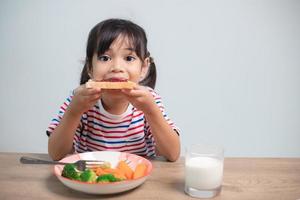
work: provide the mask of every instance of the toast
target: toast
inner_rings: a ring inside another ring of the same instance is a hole
[[[110,89],[133,89],[136,85],[136,83],[129,81],[106,82],[107,81],[96,81],[88,80],[90,81],[86,82],[86,88],[93,88]]]

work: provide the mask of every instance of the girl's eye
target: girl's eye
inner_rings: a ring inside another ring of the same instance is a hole
[[[106,62],[104,61],[109,61],[111,58],[109,56],[105,55],[102,55],[98,57],[98,60],[102,61]]]
[[[128,56],[124,59],[127,59],[125,60],[130,62],[135,60],[135,57],[131,56]]]

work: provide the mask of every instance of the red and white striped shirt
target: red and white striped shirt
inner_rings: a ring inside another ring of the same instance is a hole
[[[119,151],[132,153],[144,156],[155,156],[155,142],[149,125],[146,120],[142,111],[138,110],[130,104],[125,112],[120,115],[114,115],[107,112],[103,107],[100,99],[92,108],[82,115],[79,125],[74,136],[73,144],[76,153],[91,151],[104,151],[102,150]],[[61,119],[72,99],[72,95],[70,95],[60,108],[58,115],[52,120],[47,130],[47,134],[50,135],[60,122]],[[161,101],[161,97],[152,89],[148,88],[152,94],[158,107],[159,107],[164,117],[171,127],[179,133],[178,129],[175,125],[168,117]]]

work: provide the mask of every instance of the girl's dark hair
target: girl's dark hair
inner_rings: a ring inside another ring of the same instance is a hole
[[[83,69],[81,73],[80,84],[86,83],[90,78],[88,72],[91,71],[93,54],[97,53],[98,57],[99,56],[105,53],[116,38],[121,35],[128,38],[131,43],[132,47],[138,56],[143,62],[145,58],[149,57],[150,61],[150,66],[148,72],[146,76],[140,83],[141,85],[148,86],[154,89],[156,82],[156,67],[154,63],[153,59],[147,49],[147,38],[145,32],[141,27],[134,23],[128,20],[120,19],[108,19],[101,22],[94,26],[90,32],[88,37],[85,62]]]

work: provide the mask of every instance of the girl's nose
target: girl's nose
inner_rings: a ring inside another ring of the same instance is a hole
[[[112,63],[111,64],[111,71],[114,72],[122,72],[123,70],[122,64],[122,60],[120,59],[114,59]]]
[[[111,70],[111,72],[116,72],[114,73],[119,72],[123,72],[123,68],[119,65],[112,65]]]

